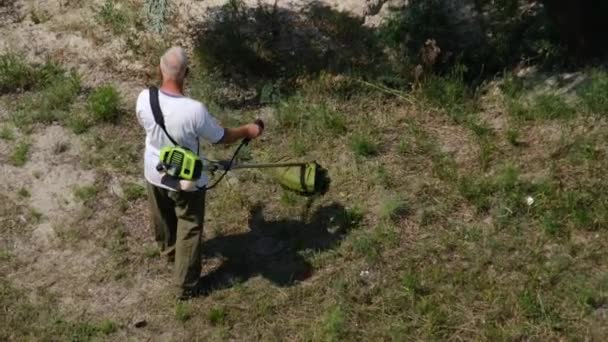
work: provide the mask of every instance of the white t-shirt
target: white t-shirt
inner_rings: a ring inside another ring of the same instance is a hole
[[[173,139],[182,146],[195,152],[199,151],[199,137],[211,143],[217,143],[223,138],[224,130],[211,115],[202,103],[184,96],[174,96],[159,91],[159,101],[165,124],[166,129]],[[166,146],[173,146],[173,144],[159,125],[156,124],[151,108],[149,94],[149,90],[145,89],[140,94],[137,101],[136,110],[138,120],[146,132],[146,139],[144,157],[144,175],[147,181],[156,186],[175,191],[176,187],[175,182],[168,182],[167,177],[163,178],[156,168],[160,157],[160,149]],[[208,183],[208,178],[204,173],[197,182],[197,187],[203,187]]]

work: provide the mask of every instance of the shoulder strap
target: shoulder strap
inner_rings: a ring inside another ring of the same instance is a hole
[[[160,126],[163,130],[166,135],[173,144],[177,146],[180,146],[169,134],[166,129],[164,122],[164,119],[162,111],[160,107],[159,100],[159,89],[152,85],[149,89],[150,104],[156,124]]]

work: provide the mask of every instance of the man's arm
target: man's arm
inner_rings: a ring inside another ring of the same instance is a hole
[[[263,124],[259,123],[249,124],[234,128],[224,128],[224,135],[217,144],[231,144],[239,140],[244,139],[254,139],[261,135],[263,130]]]

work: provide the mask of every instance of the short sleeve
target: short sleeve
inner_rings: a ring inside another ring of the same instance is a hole
[[[147,101],[145,94],[146,90],[143,90],[138,97],[136,104],[136,114],[138,121],[142,126],[144,125],[142,116],[144,108],[144,106]]]
[[[214,144],[219,142],[223,138],[224,134],[224,129],[217,121],[208,111],[202,104],[200,108],[197,112],[197,121],[195,124],[195,129],[198,136]]]

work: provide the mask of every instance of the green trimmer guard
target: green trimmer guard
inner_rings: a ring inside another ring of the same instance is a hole
[[[285,188],[299,193],[305,195],[325,194],[329,188],[330,182],[327,171],[315,162],[309,162],[307,163],[281,163],[259,164],[237,164],[232,166],[231,169],[274,169],[273,173],[278,182]]]
[[[286,188],[297,192],[306,193],[314,193],[315,189],[317,165],[316,163],[309,163],[300,165],[282,168],[278,168],[275,173],[280,184]]]

